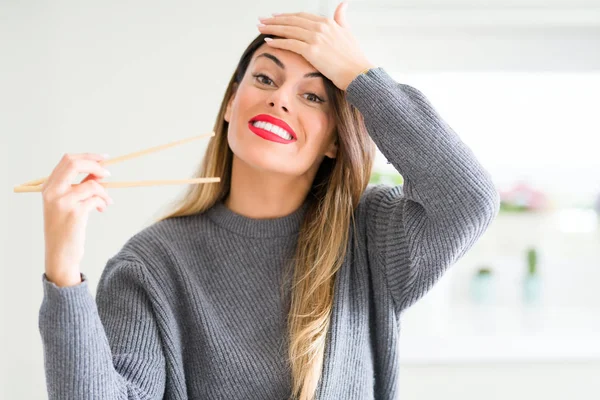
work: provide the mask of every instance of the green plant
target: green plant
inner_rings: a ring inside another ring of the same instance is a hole
[[[514,204],[505,201],[501,201],[500,204],[500,210],[498,210],[502,213],[515,213],[530,212],[530,211],[526,205]]]
[[[369,183],[374,184],[378,184],[382,183],[386,184],[403,185],[403,178],[398,172],[392,173],[384,172],[373,170],[370,178]]]
[[[532,276],[537,274],[537,269],[538,271],[537,264],[537,257],[538,259],[537,250],[534,248],[529,248],[527,251],[527,256],[528,274]]]
[[[480,267],[477,271],[477,275],[480,276],[490,276],[492,273],[492,269],[488,267]]]

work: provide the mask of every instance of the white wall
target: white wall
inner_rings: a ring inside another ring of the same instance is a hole
[[[0,3],[0,149],[2,149],[0,175],[3,190],[0,197],[0,223],[3,226],[0,245],[1,268],[1,352],[0,399],[45,399],[42,348],[36,320],[42,296],[41,275],[43,271],[43,220],[39,194],[12,194],[12,186],[48,174],[64,152],[101,152],[114,156],[210,131],[227,82],[242,51],[257,33],[256,17],[280,11],[332,12],[331,1],[4,1]],[[556,70],[600,69],[599,52],[586,51],[596,45],[598,49],[598,29],[578,28],[550,45],[538,30],[524,37],[475,37],[469,31],[459,30],[448,36],[446,31],[425,35],[409,29],[400,41],[374,29],[370,18],[361,19],[359,6],[364,7],[365,1],[356,1],[350,4],[350,20],[372,60],[396,73],[435,70],[512,68],[516,70],[534,70],[541,66]],[[597,377],[599,364],[439,366],[406,365],[402,367],[402,393],[405,399],[447,398],[526,398],[522,393],[543,394],[548,399],[566,398],[566,392],[585,399],[584,393],[600,392],[591,379]],[[171,186],[114,190],[111,193],[116,203],[105,214],[91,213],[82,269],[90,278],[92,292],[106,262],[130,236],[151,222],[153,217],[182,190]],[[114,180],[189,177],[204,151],[204,143],[197,142],[111,167]],[[581,397],[568,388],[581,390]]]

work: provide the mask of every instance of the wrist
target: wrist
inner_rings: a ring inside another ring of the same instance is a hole
[[[53,283],[59,287],[65,287],[74,286],[79,284],[83,282],[83,280],[80,272],[64,274],[54,274],[51,272],[46,272],[45,274],[48,281]]]
[[[47,258],[45,265],[45,278],[58,286],[72,286],[82,282],[81,273],[78,265],[76,265],[67,260],[53,259]]]
[[[345,91],[352,81],[353,81],[359,76],[363,74],[365,74],[371,69],[376,68],[377,67],[373,64],[369,63],[365,63],[358,65],[349,72],[347,82],[344,87],[343,90]]]

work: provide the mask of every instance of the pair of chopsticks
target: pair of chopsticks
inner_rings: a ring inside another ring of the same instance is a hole
[[[119,188],[145,186],[165,185],[176,184],[192,184],[218,182],[220,181],[220,177],[208,177],[206,178],[198,178],[171,180],[151,180],[145,181],[97,182],[106,188]],[[144,155],[163,150],[167,148],[186,143],[201,138],[215,136],[214,131],[210,133],[192,137],[153,147],[121,156],[101,161],[99,163],[104,166],[114,164]],[[41,192],[43,183],[49,178],[45,177],[30,181],[14,187],[14,193],[37,192]],[[71,186],[76,186],[79,184],[75,184]]]

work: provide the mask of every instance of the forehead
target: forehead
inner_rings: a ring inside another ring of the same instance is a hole
[[[304,72],[317,72],[317,70],[301,55],[292,51],[269,47],[268,45],[264,44],[255,51],[252,59],[253,63],[260,62],[260,63],[271,64],[285,71],[292,70],[298,70]]]

